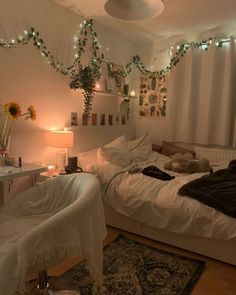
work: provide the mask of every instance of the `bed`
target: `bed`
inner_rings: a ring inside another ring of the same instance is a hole
[[[120,137],[108,144],[92,151],[80,154],[80,163],[84,168],[93,172],[99,179],[102,185],[103,193],[103,201],[106,220],[106,224],[127,231],[171,245],[216,259],[225,262],[236,265],[236,219],[223,213],[196,200],[185,196],[181,196],[177,193],[183,185],[206,174],[207,173],[193,173],[189,174],[170,171],[166,171],[162,168],[166,162],[170,160],[170,156],[177,152],[186,153],[190,152],[194,156],[194,152],[183,148],[177,148],[164,142],[163,147],[152,145],[148,134],[133,140],[126,141],[123,135]],[[144,175],[139,171],[150,165],[156,166],[175,178],[173,180],[165,181]],[[217,169],[225,167],[222,166]]]

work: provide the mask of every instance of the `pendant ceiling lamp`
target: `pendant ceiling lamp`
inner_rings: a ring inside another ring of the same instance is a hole
[[[108,0],[105,4],[104,8],[107,13],[113,17],[125,20],[134,20],[132,21],[140,20],[144,20],[156,17],[162,13],[164,9],[164,4],[162,0]]]

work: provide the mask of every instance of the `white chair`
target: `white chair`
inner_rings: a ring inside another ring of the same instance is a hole
[[[79,173],[51,178],[17,195],[3,207],[0,210],[0,293],[6,295],[13,295],[17,289],[21,286],[27,272],[41,271],[56,264],[70,256],[80,256],[86,258],[88,268],[91,274],[95,279],[98,285],[102,285],[103,240],[107,233],[106,229],[99,182],[94,175],[86,173]],[[41,272],[41,279],[40,288],[47,287],[44,280],[46,272]],[[61,291],[57,294],[64,294]],[[52,294],[50,290],[47,294]]]

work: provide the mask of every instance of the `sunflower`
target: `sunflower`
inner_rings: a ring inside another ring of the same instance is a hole
[[[9,102],[4,105],[4,110],[11,118],[13,120],[17,119],[20,115],[21,114],[21,110],[19,105],[17,103],[13,102]]]
[[[36,116],[37,117],[35,108],[31,105],[30,105],[27,110],[28,110],[28,118],[26,119],[30,118],[32,120],[36,120]]]

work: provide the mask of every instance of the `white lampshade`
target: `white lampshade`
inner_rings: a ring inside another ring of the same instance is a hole
[[[59,172],[63,172],[66,164],[66,158],[68,158],[69,154],[69,148],[73,147],[73,132],[69,131],[49,131],[47,134],[47,145],[51,147],[58,148],[59,150],[57,151],[56,158],[57,158],[56,162],[57,169]]]
[[[54,147],[57,148],[69,148],[73,147],[73,132],[69,131],[49,131],[47,135],[47,142],[48,146]]]
[[[162,0],[109,0],[105,3],[104,7],[106,12],[113,17],[125,20],[143,20],[153,18],[159,15],[163,12],[164,8],[164,4]]]

